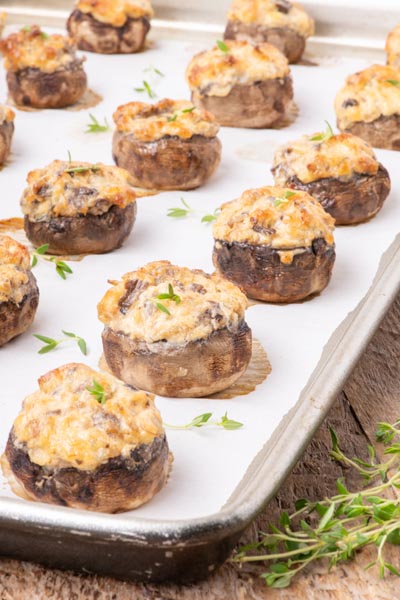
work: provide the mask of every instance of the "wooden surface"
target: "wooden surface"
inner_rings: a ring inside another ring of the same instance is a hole
[[[400,598],[400,580],[392,575],[381,581],[375,569],[365,572],[363,567],[370,562],[371,553],[367,549],[352,562],[343,564],[327,575],[325,565],[317,565],[295,581],[294,585],[285,590],[268,590],[259,576],[263,568],[227,564],[208,581],[189,586],[167,585],[146,585],[120,582],[104,577],[83,576],[48,570],[36,565],[4,559],[0,561],[0,600],[40,600],[44,599],[77,600],[305,600],[393,600]],[[328,456],[330,445],[327,425],[331,424],[338,433],[343,449],[349,454],[364,456],[367,442],[372,441],[376,423],[381,420],[395,421],[400,415],[400,296],[391,309],[344,389],[304,455],[276,498],[271,502],[260,517],[245,534],[242,543],[254,540],[258,529],[265,529],[266,523],[275,518],[281,509],[291,510],[295,499],[301,497],[316,499],[335,492],[335,482],[338,477],[344,477],[350,489],[360,483],[353,473],[330,460]],[[397,547],[389,548],[388,559],[400,569],[400,553]]]

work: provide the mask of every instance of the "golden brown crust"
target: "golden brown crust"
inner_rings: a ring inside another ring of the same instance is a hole
[[[228,19],[232,21],[238,21],[245,24],[258,24],[271,28],[288,28],[298,33],[305,38],[309,37],[314,34],[314,21],[306,12],[302,6],[298,3],[285,0],[233,0],[228,13]]]
[[[335,101],[335,107],[338,123],[338,127],[342,130],[346,130],[355,123],[360,122],[371,123],[381,117],[396,115],[400,113],[400,70],[390,65],[373,65],[348,77],[344,86],[337,95]]]
[[[155,438],[163,435],[163,428],[160,415],[154,404],[154,398],[145,392],[135,391],[107,373],[98,372],[85,365],[77,363],[70,363],[49,372],[39,379],[39,390],[27,397],[24,401],[22,409],[14,423],[15,440],[18,445],[24,445],[31,461],[40,466],[50,468],[61,468],[72,467],[82,471],[93,470],[110,459],[117,457],[127,458],[137,446],[151,443]],[[100,385],[105,394],[103,404],[87,389],[95,387],[95,382]]]
[[[246,41],[240,41],[226,40],[227,53],[216,46],[210,50],[195,55],[189,64],[186,73],[187,81],[192,92],[210,96],[226,97],[236,85],[248,85],[269,80],[285,78],[290,73],[287,59],[280,51],[270,44],[265,43],[254,46]]]
[[[205,339],[215,331],[227,328],[231,331],[236,330],[242,322],[247,304],[246,298],[239,289],[218,275],[209,275],[200,270],[193,270],[173,265],[166,260],[150,263],[138,270],[127,274],[108,291],[98,305],[99,319],[108,327],[133,339],[152,344],[163,340],[172,344],[184,345],[192,341]],[[168,293],[170,285],[179,299],[158,298]],[[168,312],[162,311],[158,305],[162,305]]]
[[[28,294],[30,290],[30,281],[29,277],[30,269],[30,255],[26,247],[5,235],[0,235],[0,303],[11,301],[16,304],[19,305]]]
[[[400,68],[400,23],[389,33],[386,42],[385,48],[387,55],[387,63],[397,68]]]
[[[27,177],[28,187],[24,190],[21,200],[21,207],[24,215],[29,217],[30,221],[45,221],[52,218],[65,217],[75,217],[89,215],[99,216],[109,211],[112,206],[124,209],[135,202],[136,196],[131,178],[128,172],[115,166],[107,166],[100,163],[70,162],[56,160],[44,168],[31,171]]]
[[[49,35],[44,32],[37,26],[26,27],[15,33],[0,41],[0,49],[4,57],[4,65],[6,70],[16,72],[26,69],[38,69],[44,73],[53,73],[61,69],[68,69],[72,63],[76,63],[78,60],[75,54],[75,46],[72,39],[58,34]],[[79,59],[80,64],[84,59]]]
[[[164,99],[155,104],[148,104],[140,102],[131,102],[118,107],[113,116],[118,132],[132,134],[137,140],[145,142],[155,141],[167,136],[176,136],[185,140],[189,139],[196,135],[200,135],[211,138],[216,136],[219,130],[219,126],[212,114],[197,108],[190,101]]]
[[[297,140],[288,143],[277,150],[274,157],[272,170],[276,186],[285,187],[289,178],[296,177],[303,183],[308,183],[326,178],[337,178],[343,181],[351,179],[354,174],[376,175],[379,167],[379,163],[371,146],[362,139],[347,133],[333,135],[327,139],[319,139],[325,134],[317,133],[310,136],[303,136]]]
[[[315,239],[325,239],[329,246],[333,244],[334,219],[324,211],[319,202],[306,193],[285,188],[267,186],[262,188],[247,190],[240,198],[227,203],[221,207],[221,211],[213,227],[214,239],[229,243],[243,243],[258,246],[265,246],[275,249],[279,252],[282,262],[290,263],[298,248],[309,248]]]
[[[150,18],[154,15],[150,0],[77,0],[75,4],[76,8],[85,14],[91,14],[98,22],[109,24],[115,27],[120,27],[124,26],[128,19],[138,19],[143,17]]]

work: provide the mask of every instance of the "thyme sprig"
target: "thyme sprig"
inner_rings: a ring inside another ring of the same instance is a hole
[[[135,87],[134,90],[135,91],[139,93],[147,93],[148,97],[152,99],[156,98],[157,96],[156,92],[152,89],[150,84],[145,80],[143,80],[142,84],[144,85],[141,87]]]
[[[82,354],[86,356],[88,353],[87,344],[85,340],[81,337],[74,333],[63,330],[62,331],[65,337],[58,340],[39,334],[33,334],[34,337],[41,341],[45,344],[38,352],[40,354],[45,354],[57,348],[61,344],[67,342],[72,341],[76,342]]]
[[[363,476],[368,486],[361,490],[352,493],[347,489],[342,479],[337,480],[337,494],[315,503],[301,498],[295,503],[295,512],[289,515],[286,511],[281,514],[279,527],[270,524],[268,533],[263,533],[259,542],[240,548],[232,560],[241,563],[262,561],[270,564],[262,576],[269,587],[282,588],[289,586],[295,576],[309,565],[322,559],[327,559],[329,569],[343,561],[354,558],[357,551],[367,546],[377,547],[376,559],[367,565],[366,569],[377,566],[380,577],[384,577],[387,572],[400,576],[398,568],[386,560],[384,553],[386,543],[400,545],[400,497],[398,493],[400,486],[400,419],[393,424],[379,423],[376,435],[378,441],[391,445],[385,449],[385,455],[391,456],[386,462],[378,464],[373,446],[368,446],[369,462],[358,458],[349,458],[341,451],[336,433],[331,429],[332,448],[330,455],[336,460],[354,469]],[[316,525],[310,525],[310,517],[318,518]]]
[[[107,400],[107,396],[103,386],[94,379],[93,382],[92,387],[89,386],[85,389],[95,398],[99,404],[103,405],[105,404]]]
[[[99,133],[108,131],[110,128],[108,122],[106,118],[104,118],[104,124],[101,124],[93,114],[89,113],[90,122],[87,124],[87,128],[84,133]]]
[[[295,195],[297,193],[289,190],[286,190],[282,196],[274,200],[274,207],[277,208],[283,204],[284,204],[288,203],[289,199]]]
[[[206,426],[211,426],[220,427],[226,430],[235,430],[243,427],[243,423],[233,420],[229,418],[227,412],[218,420],[211,420],[213,413],[206,413],[199,415],[194,418],[188,423],[184,425],[171,425],[164,422],[164,427],[174,430],[188,430],[194,428],[200,428]]]
[[[217,47],[224,53],[226,54],[230,52],[229,46],[224,42],[221,40],[217,40],[216,43]]]
[[[101,167],[97,162],[96,164],[92,165],[85,165],[74,167],[69,166],[69,167],[64,170],[65,173],[69,173],[70,174],[87,172],[88,171],[95,172],[99,171]]]
[[[175,294],[173,287],[171,283],[168,284],[168,292],[157,295],[156,300],[169,300],[173,301],[177,305],[181,303],[181,299],[179,295]],[[169,315],[170,317],[171,313],[166,306],[160,302],[156,302],[156,307],[161,311]]]
[[[149,74],[150,78],[143,78],[141,86],[135,87],[134,91],[138,93],[145,93],[151,99],[157,98],[157,93],[153,88],[159,78],[165,77],[163,73],[155,67],[151,65],[143,70],[143,74]]]
[[[386,82],[394,86],[399,87],[400,87],[400,82],[399,80],[395,80],[389,79],[390,80],[386,80]]]
[[[178,111],[177,111],[170,117],[167,118],[167,122],[175,122],[178,118],[180,115],[190,113],[194,111],[196,107],[194,106]]]
[[[169,208],[167,212],[167,216],[173,218],[183,218],[187,217],[191,214],[195,214],[196,212],[183,198],[179,198],[184,208],[179,207],[175,207]],[[203,214],[201,221],[203,223],[210,223],[216,220],[220,212],[220,208],[216,208],[213,213],[207,214]]]
[[[73,273],[73,271],[69,265],[65,261],[61,260],[54,256],[45,256],[49,248],[49,244],[44,244],[32,252],[32,257],[31,268],[34,268],[37,264],[39,259],[48,262],[54,263],[57,274],[64,280],[68,277],[66,276]]]
[[[326,127],[326,128],[325,132],[322,132],[310,137],[310,141],[324,142],[329,140],[330,139],[334,136],[334,132],[332,127],[328,121],[325,121]]]

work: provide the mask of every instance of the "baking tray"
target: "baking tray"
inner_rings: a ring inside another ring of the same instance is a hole
[[[331,284],[324,293],[310,301],[288,306],[256,305],[249,308],[247,321],[268,353],[273,373],[251,394],[228,400],[156,398],[165,422],[182,425],[206,410],[219,416],[228,410],[229,416],[246,424],[243,429],[232,432],[210,429],[167,433],[176,460],[170,482],[149,504],[133,512],[117,515],[105,515],[22,501],[12,494],[4,480],[0,480],[0,541],[2,554],[58,567],[152,581],[205,578],[227,558],[239,536],[278,489],[318,427],[399,290],[400,240],[397,235],[400,218],[400,184],[396,179],[399,154],[383,150],[376,153],[392,175],[393,190],[382,211],[368,224],[336,230],[337,259]],[[367,12],[380,37],[368,39],[366,24],[355,38],[345,19],[340,39],[334,33],[338,27],[337,2],[331,31],[328,25],[332,7],[308,3],[309,12],[316,10],[325,33],[310,45],[308,59],[321,65],[292,67],[299,116],[290,127],[279,130],[222,130],[223,160],[219,171],[207,185],[190,193],[170,192],[138,200],[138,218],[132,235],[123,248],[109,255],[88,257],[72,264],[75,274],[64,282],[44,263],[35,268],[42,299],[32,331],[56,337],[61,328],[79,333],[89,341],[90,354],[85,361],[96,368],[101,351],[101,326],[96,317],[96,304],[107,288],[107,279],[114,279],[148,261],[162,258],[211,271],[212,237],[210,227],[201,223],[199,217],[250,188],[273,183],[269,168],[274,149],[283,142],[322,128],[324,119],[334,122],[333,99],[346,75],[366,66],[372,58],[383,61],[384,32],[400,18],[389,2]],[[105,98],[98,106],[78,112],[58,111],[18,112],[12,160],[0,174],[0,219],[16,217],[26,172],[72,153],[73,159],[110,162],[111,133],[91,137],[84,133],[89,111],[110,121],[114,107],[136,97],[132,89],[144,78],[144,70],[153,64],[166,75],[153,83],[159,96],[189,97],[183,74],[190,57],[221,35],[225,9],[208,0],[194,14],[189,2],[167,1],[154,6],[160,17],[155,23],[150,50],[134,56],[114,57],[86,55],[90,87]],[[0,446],[4,447],[7,434],[25,396],[36,388],[36,378],[53,367],[83,358],[73,346],[40,357],[37,342],[29,332],[0,350],[0,414]],[[71,3],[53,2],[41,6],[20,2],[4,6],[15,21],[61,24]],[[179,205],[181,195],[198,211],[182,222],[166,217],[167,209]],[[346,3],[346,18],[357,10],[356,4]],[[4,87],[0,101],[5,101]]]

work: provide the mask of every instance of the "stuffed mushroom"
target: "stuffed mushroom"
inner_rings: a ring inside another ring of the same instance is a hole
[[[224,35],[225,39],[240,40],[246,40],[257,44],[267,42],[279,49],[287,58],[290,63],[295,63],[299,61],[304,51],[307,38],[314,34],[314,21],[306,12],[300,4],[286,0],[233,0],[232,4],[228,13],[228,21]]]
[[[195,105],[211,112],[216,118],[220,125],[231,127],[267,128],[276,125],[283,119],[292,103],[293,95],[293,86],[287,59],[278,49],[266,42],[255,46],[246,41],[236,41],[228,40],[224,43],[219,42],[213,49],[199,53],[192,59],[187,69],[186,76],[192,95],[192,100]]]
[[[168,446],[160,415],[154,404],[153,396],[145,392],[134,390],[107,373],[98,372],[83,364],[71,363],[53,370],[39,379],[39,389],[25,399],[20,413],[14,422],[1,462],[4,475],[8,478],[14,492],[28,499],[86,510],[113,513],[131,510],[149,501],[166,483],[170,466]]]
[[[52,254],[96,254],[108,252],[120,247],[131,232],[136,216],[136,196],[132,181],[128,172],[117,167],[79,162],[65,162],[56,160],[46,167],[29,172],[27,179],[28,185],[21,198],[21,206],[24,216],[24,226],[27,237],[37,247],[48,244],[48,252]]]
[[[29,328],[34,319],[39,300],[39,292],[35,278],[31,271],[30,260],[30,255],[26,247],[5,235],[0,235],[0,347]]]
[[[388,172],[378,161],[371,146],[360,138],[347,133],[334,134],[329,126],[325,133],[317,133],[312,136],[305,136],[278,149],[275,155],[272,170],[277,186],[306,191],[320,202],[324,209],[335,218],[336,225],[348,225],[363,222],[374,216],[381,208],[390,191],[390,178]]]
[[[391,65],[397,68],[400,68],[400,23],[389,33],[386,42],[385,48],[387,56],[387,64]]]
[[[92,52],[108,54],[125,53],[134,53],[143,49],[146,36],[150,28],[150,20],[153,15],[150,0],[76,0],[75,8],[69,17],[67,24],[68,31],[75,41],[80,49]]]
[[[127,274],[108,291],[98,305],[99,319],[104,323],[103,340],[104,356],[112,373],[127,383],[163,396],[180,397],[199,397],[208,395],[226,388],[233,384],[246,369],[251,357],[251,331],[245,321],[246,298],[239,288],[218,275],[209,275],[202,271],[175,266],[166,261],[150,263],[138,270]]]
[[[4,65],[7,72],[7,82],[10,95],[17,106],[40,108],[61,108],[74,104],[82,97],[87,87],[87,78],[82,66],[84,59],[76,57],[76,47],[71,39],[58,34],[49,35],[41,30],[38,26],[28,26],[0,41],[0,49],[4,56]]]
[[[130,172],[135,185],[145,188],[154,188],[164,190],[180,189],[184,190],[196,188],[204,183],[214,172],[219,164],[221,156],[221,144],[217,136],[219,126],[211,114],[195,107],[190,102],[165,99],[155,104],[147,104],[139,102],[132,102],[119,107],[114,114],[116,129],[113,140],[113,156],[116,163]]]
[[[400,70],[390,65],[372,65],[372,66],[347,78],[345,86],[338,93],[335,100],[335,107],[339,129],[359,136],[375,147],[396,150],[400,150]]]
[[[10,153],[11,145],[14,132],[14,125],[15,113],[9,108],[5,106],[0,105],[0,165],[3,165],[6,161]]]
[[[335,248],[333,235],[334,219],[326,213],[318,202],[305,192],[276,187],[264,187],[247,191],[238,199],[224,204],[213,228],[215,241],[213,255],[214,265],[220,274],[242,288],[248,296],[262,301],[287,303],[301,300],[320,292],[328,285],[335,258]]]

